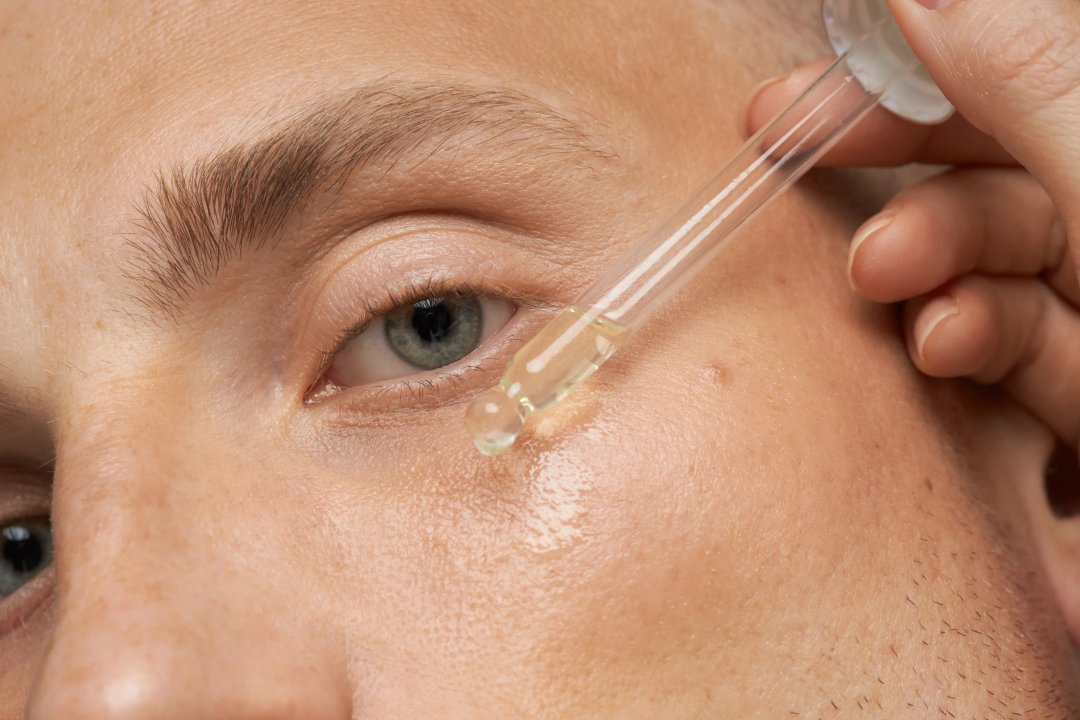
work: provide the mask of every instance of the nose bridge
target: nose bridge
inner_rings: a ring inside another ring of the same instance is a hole
[[[239,497],[244,493],[243,479],[252,475],[240,463],[228,461],[212,440],[190,431],[165,407],[157,411],[112,405],[80,421],[70,422],[58,444],[54,487],[53,524],[65,593],[83,594],[101,592],[108,581],[110,597],[120,597],[119,591],[149,585],[183,585],[186,578],[211,582],[215,573],[226,572],[234,555],[223,553],[232,533],[251,535],[242,522],[234,523],[241,515]],[[190,556],[204,555],[209,563],[190,563]]]
[[[53,516],[59,596],[57,622],[33,690],[27,715],[35,720],[219,718],[349,718],[350,699],[331,638],[314,608],[296,601],[302,593],[283,593],[279,573],[289,574],[291,560],[277,552],[275,514],[257,506],[268,494],[256,492],[261,468],[236,456],[207,422],[197,428],[166,412],[114,406],[69,423],[58,447]]]

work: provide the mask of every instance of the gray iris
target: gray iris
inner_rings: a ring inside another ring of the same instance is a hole
[[[31,519],[12,522],[0,528],[0,550],[2,557],[0,564],[0,596],[12,595],[31,579],[52,563],[52,534],[49,522],[43,519]]]
[[[482,324],[482,313],[479,301],[475,298],[465,297],[445,297],[426,299],[394,310],[386,318],[386,337],[391,347],[399,357],[420,369],[429,370],[448,365],[472,352],[480,340]]]

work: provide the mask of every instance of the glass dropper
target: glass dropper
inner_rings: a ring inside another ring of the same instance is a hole
[[[897,64],[869,91],[859,81],[848,64],[894,40],[898,32],[886,9],[809,88],[746,143],[729,164],[664,224],[626,251],[577,301],[567,307],[511,358],[498,385],[476,397],[467,410],[466,425],[479,451],[493,456],[511,447],[531,414],[552,408],[607,361],[629,334],[688,281],[730,241],[734,231],[798,179],[889,93],[889,89],[923,68],[911,54]]]

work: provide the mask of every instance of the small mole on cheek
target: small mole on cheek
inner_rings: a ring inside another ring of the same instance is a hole
[[[723,363],[717,362],[710,362],[705,364],[702,373],[705,381],[710,384],[722,387],[731,385],[734,379],[734,373],[732,369]]]

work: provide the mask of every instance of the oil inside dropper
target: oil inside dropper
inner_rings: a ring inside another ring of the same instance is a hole
[[[468,408],[465,422],[477,448],[485,454],[495,455],[509,449],[521,431],[525,418],[534,412],[545,410],[560,402],[573,388],[591,375],[615,351],[626,332],[625,328],[603,317],[591,315],[572,305],[566,308],[514,356],[496,387],[476,397]]]

